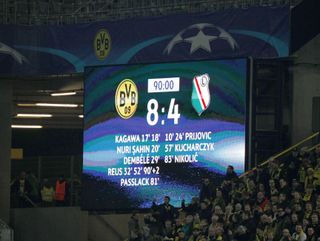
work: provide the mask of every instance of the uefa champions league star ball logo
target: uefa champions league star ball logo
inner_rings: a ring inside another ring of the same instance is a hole
[[[165,48],[164,53],[169,55],[175,47],[177,45],[181,43],[191,43],[190,51],[190,55],[201,49],[209,53],[213,52],[214,46],[214,41],[221,40],[225,41],[228,45],[233,51],[239,48],[237,43],[231,35],[225,30],[220,27],[207,23],[199,23],[190,26],[184,29],[177,34],[169,43]],[[192,33],[192,35],[189,34]]]

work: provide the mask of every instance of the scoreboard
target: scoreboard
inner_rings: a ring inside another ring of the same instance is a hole
[[[86,67],[85,72],[84,129],[82,208],[90,210],[125,210],[150,207],[153,202],[161,203],[164,196],[170,196],[172,204],[179,207],[183,199],[188,204],[194,196],[198,196],[202,177],[208,177],[217,183],[222,180],[227,166],[232,164],[239,175],[244,172],[246,152],[247,80],[247,69],[248,64],[246,59],[229,59],[164,63],[138,64]]]

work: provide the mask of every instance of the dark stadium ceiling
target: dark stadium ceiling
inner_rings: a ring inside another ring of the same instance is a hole
[[[53,0],[18,0],[14,1],[10,0],[2,0],[0,4],[0,20],[2,24],[12,24],[35,25],[45,24],[50,25],[58,25],[93,22],[94,21],[109,20],[113,21],[122,19],[145,16],[159,16],[177,13],[189,13],[209,11],[217,11],[222,9],[237,8],[247,8],[251,6],[271,6],[286,5],[295,6],[302,0],[175,0],[177,1],[169,0],[61,0],[57,1]]]
[[[83,79],[82,75],[77,74],[75,75],[51,76],[32,78],[21,78],[13,80],[12,125],[40,125],[44,128],[82,128],[83,119],[81,115],[83,115]],[[36,118],[28,116],[18,117],[17,114],[28,114],[26,115],[42,114],[51,115],[51,117]],[[43,106],[42,104],[71,104],[76,107],[65,107]],[[52,93],[64,93],[67,92],[76,92],[76,94],[69,96],[51,96]]]

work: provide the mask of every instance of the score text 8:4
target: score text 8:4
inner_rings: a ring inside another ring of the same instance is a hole
[[[147,108],[148,112],[147,113],[146,120],[147,118],[147,123],[151,126],[153,126],[157,124],[159,119],[159,115],[158,111],[159,105],[157,100],[155,99],[151,99],[148,101]],[[167,119],[172,119],[174,120],[174,124],[177,125],[180,117],[179,109],[179,105],[177,104],[175,104],[175,98],[171,98],[169,108],[167,114]],[[164,124],[164,121],[161,123]]]

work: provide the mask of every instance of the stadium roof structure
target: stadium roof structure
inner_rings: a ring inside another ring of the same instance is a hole
[[[0,7],[1,24],[39,25],[45,24],[52,25],[58,25],[82,23],[105,20],[109,20],[113,21],[141,16],[156,16],[167,15],[177,13],[189,13],[211,11],[211,12],[224,9],[237,8],[247,8],[253,6],[273,6],[286,5],[295,6],[302,0],[138,0],[56,0],[1,0]]]

